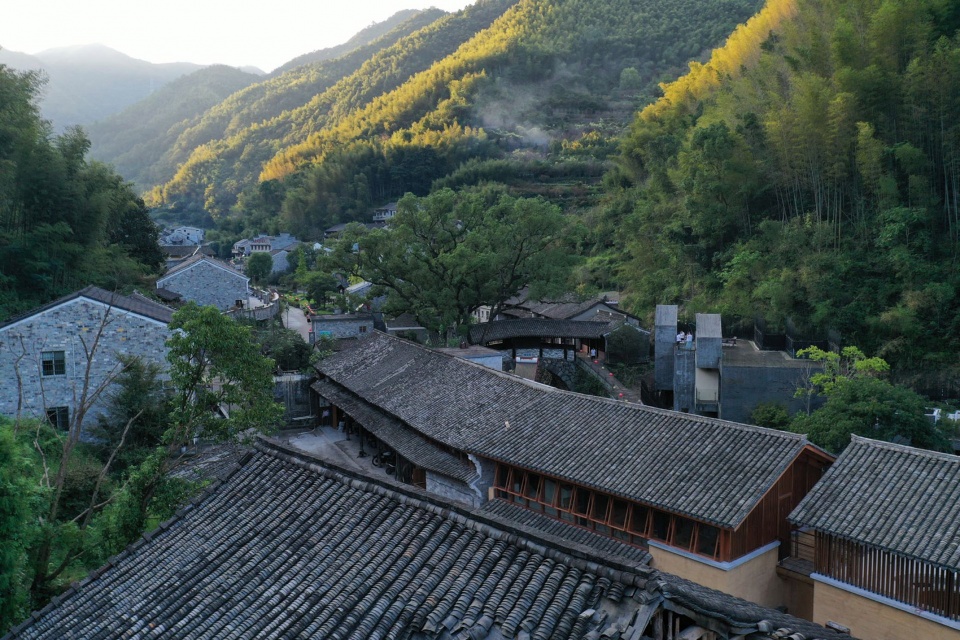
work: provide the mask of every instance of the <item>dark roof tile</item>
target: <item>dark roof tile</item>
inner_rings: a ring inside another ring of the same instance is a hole
[[[400,339],[376,332],[368,339],[321,362],[317,369],[339,385],[435,441],[467,452],[521,466],[729,528],[736,528],[801,451],[811,444],[801,435],[562,391],[429,350]]]
[[[945,567],[955,571],[960,570],[960,457],[855,436],[824,476],[789,516],[796,525],[811,527],[823,532]]]

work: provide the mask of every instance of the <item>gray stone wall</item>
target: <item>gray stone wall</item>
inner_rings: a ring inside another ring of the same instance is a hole
[[[426,491],[450,500],[452,500],[472,506],[478,506],[482,503],[476,492],[464,483],[435,472],[426,471]]]
[[[351,318],[345,315],[344,318],[332,320],[315,317],[311,319],[313,331],[314,340],[324,332],[330,332],[330,337],[338,339],[363,337],[367,335],[372,335],[374,327],[374,322],[372,318]],[[365,327],[365,331],[361,331],[361,327]]]
[[[205,261],[200,261],[192,266],[159,281],[157,285],[180,294],[185,300],[192,301],[202,306],[211,305],[223,311],[232,308],[237,300],[247,300],[249,295],[247,279],[239,273],[231,273],[220,267]]]
[[[102,385],[118,371],[118,354],[136,356],[165,366],[167,350],[165,342],[169,335],[167,325],[83,298],[78,298],[0,329],[0,415],[17,416],[19,401],[21,415],[43,417],[49,407],[68,407],[72,419],[81,397],[89,354],[102,325],[103,330],[90,360],[90,390]],[[41,353],[46,351],[64,351],[66,368],[64,375],[42,375]],[[91,424],[103,410],[104,403],[102,399],[88,413],[84,424]]]

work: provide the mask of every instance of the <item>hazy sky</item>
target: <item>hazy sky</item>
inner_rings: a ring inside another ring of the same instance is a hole
[[[264,0],[257,2],[242,0],[3,0],[0,22],[0,48],[32,54],[54,47],[100,43],[134,57],[156,63],[182,61],[204,64],[221,63],[237,66],[253,65],[268,71],[301,54],[341,43],[366,26],[385,19],[401,9],[435,7],[452,12],[471,4],[473,0]]]

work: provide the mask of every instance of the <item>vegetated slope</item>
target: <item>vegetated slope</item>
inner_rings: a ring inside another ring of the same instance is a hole
[[[372,43],[423,11],[413,9],[400,10],[384,21],[372,24],[357,33],[344,43],[298,56],[270,72],[270,76],[277,76],[298,67],[313,63],[336,59],[361,47]]]
[[[195,147],[189,159],[181,166],[173,180],[164,187],[162,199],[190,208],[207,208],[215,213],[221,213],[230,208],[242,187],[255,184],[264,162],[273,157],[279,148],[301,141],[330,122],[339,120],[379,95],[400,85],[412,75],[425,69],[454,51],[474,34],[487,27],[517,0],[484,0],[456,13],[433,18],[429,24],[362,59],[351,54],[352,74],[331,78],[326,86],[316,87],[306,99],[294,104],[292,100],[282,105],[285,110],[268,120],[256,121],[249,127],[225,130],[221,138],[198,147],[192,141],[179,147],[185,150]],[[282,97],[291,83],[286,74],[274,80]],[[226,104],[216,110],[226,116],[232,115]],[[346,59],[342,58],[326,64],[340,64]]]
[[[222,148],[247,149],[240,139],[199,149],[161,195],[169,206],[204,207],[221,216],[230,211],[283,213],[283,225],[298,233],[314,235],[333,222],[367,216],[371,205],[410,191],[426,194],[434,180],[448,174],[468,159],[494,158],[522,148],[544,153],[552,142],[586,152],[608,116],[628,121],[634,98],[662,74],[701,54],[757,9],[754,0],[725,0],[705,3],[688,0],[520,0],[488,26],[467,34],[462,43],[440,60],[377,92],[351,88],[370,86],[364,78],[380,76],[393,51],[399,57],[454,21],[448,17],[404,41],[302,108],[268,124],[274,152],[259,174],[261,186],[255,190],[249,164],[237,164],[238,153],[224,157]],[[483,1],[457,15],[461,22],[497,4]],[[235,208],[233,195],[245,187],[249,190]],[[599,144],[598,155],[610,144]],[[204,197],[212,193],[224,199]]]
[[[160,160],[165,150],[170,148],[176,140],[176,125],[196,117],[234,93],[259,80],[260,76],[244,72],[230,66],[214,65],[197,71],[167,84],[146,98],[115,115],[86,127],[92,144],[90,155],[94,158],[114,165],[124,177],[134,182],[140,190],[153,185],[156,178],[151,172]]]
[[[115,163],[119,171],[145,188],[166,182],[174,176],[178,166],[188,159],[193,150],[213,140],[229,137],[249,127],[257,128],[262,122],[302,105],[346,75],[353,73],[370,57],[405,36],[434,21],[446,13],[434,9],[415,13],[385,35],[355,49],[337,59],[302,65],[284,73],[249,85],[219,103],[172,124],[165,134],[159,149],[146,153],[153,141],[139,138],[122,157],[104,158]]]
[[[48,77],[41,102],[41,110],[44,117],[52,122],[58,131],[73,125],[86,125],[116,113],[147,96],[168,82],[199,69],[201,65],[186,63],[155,64],[133,58],[101,45],[85,45],[47,50],[29,58],[22,55],[12,56],[0,50],[0,62],[19,70],[42,68]]]
[[[960,270],[960,124],[954,116],[960,107],[960,5],[946,0],[919,0],[909,3],[881,0],[770,0],[765,10],[714,53],[712,60],[666,88],[664,98],[640,114],[625,145],[625,171],[600,218],[610,233],[609,263],[623,262],[619,273],[632,310],[649,314],[657,302],[685,303],[688,311],[719,310],[731,317],[761,315],[776,323],[788,317],[817,338],[833,327],[848,340],[895,363],[902,374],[925,371],[914,381],[925,391],[956,387],[956,352],[960,342]]]

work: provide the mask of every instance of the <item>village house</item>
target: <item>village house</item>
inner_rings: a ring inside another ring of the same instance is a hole
[[[827,473],[789,516],[797,528],[789,557],[783,560],[781,572],[806,601],[800,614],[819,623],[845,627],[856,637],[877,640],[899,640],[905,638],[960,638],[960,457],[855,436]]]
[[[322,338],[343,339],[359,338],[372,335],[375,327],[375,316],[371,313],[348,313],[344,314],[322,314],[309,316],[310,325],[311,327],[309,332],[311,344]]]
[[[251,239],[243,239],[233,244],[232,252],[233,256],[238,258],[250,256],[252,253],[261,252],[274,253],[283,250],[292,251],[300,242],[297,238],[288,233],[282,233],[277,236],[261,235]]]
[[[203,306],[210,305],[224,311],[246,305],[250,295],[249,278],[240,273],[230,265],[214,258],[201,254],[196,254],[176,265],[156,282],[156,288],[169,298],[169,293],[175,294],[184,300],[191,301]]]
[[[147,361],[165,365],[172,310],[139,294],[124,296],[90,286],[0,325],[0,414],[8,416],[46,417],[58,428],[67,429],[79,409],[86,412],[85,425],[104,411],[103,392],[121,370],[120,356],[138,357]]]
[[[159,241],[160,245],[199,245],[203,243],[205,236],[205,231],[200,228],[185,226],[181,226],[171,229],[167,229],[160,234]]]
[[[375,209],[373,213],[373,223],[384,223],[391,219],[396,215],[398,208],[396,202],[392,202]]]
[[[181,638],[391,638],[500,640],[605,638],[669,640],[801,640],[850,640],[849,636],[767,608],[757,606],[654,569],[634,557],[567,541],[493,514],[455,504],[385,478],[360,475],[263,438],[227,475],[198,499],[10,631],[7,640],[141,636],[145,634]]]
[[[396,452],[396,478],[441,496],[476,506],[490,505],[542,515],[549,521],[593,532],[615,542],[650,553],[653,567],[767,606],[786,606],[789,597],[786,582],[775,573],[778,560],[786,553],[791,529],[787,516],[816,482],[834,458],[799,435],[562,391],[442,354],[376,331],[321,362],[317,368],[320,378],[313,387],[338,423],[341,418],[380,447]]]

